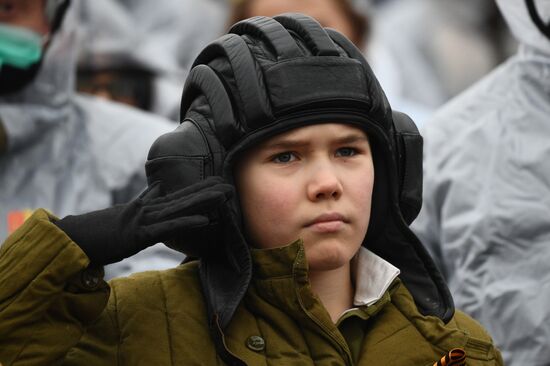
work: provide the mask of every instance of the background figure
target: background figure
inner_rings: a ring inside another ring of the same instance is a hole
[[[413,102],[432,110],[440,106],[450,98],[462,91],[490,71],[512,53],[514,44],[496,7],[494,0],[392,0],[371,8],[373,29],[367,54],[379,76],[390,100],[400,98]]]
[[[81,91],[130,104],[173,120],[178,121],[182,85],[193,60],[198,52],[211,40],[223,33],[227,20],[227,11],[225,2],[221,0],[161,0],[153,2],[144,0],[98,0],[83,2],[79,15],[82,38],[79,56],[78,89]]]
[[[360,12],[354,6],[354,2],[347,0],[238,0],[233,2],[233,7],[231,12],[230,21],[231,25],[239,21],[252,16],[274,16],[283,13],[289,12],[306,14],[316,19],[322,26],[332,28],[338,30],[351,40],[357,47],[361,48],[365,43],[368,36],[368,22],[366,16]]]
[[[550,358],[550,227],[550,53],[550,29],[549,25],[550,15],[550,2],[542,0],[499,0],[498,4],[520,44],[518,53],[473,87],[445,106],[425,127],[425,181],[423,210],[414,225],[415,231],[432,252],[446,275],[457,306],[482,322],[488,329],[501,349],[507,365],[548,365]],[[527,6],[533,10],[531,17]]]
[[[78,1],[73,1],[63,18],[64,8],[69,2],[50,0],[20,0],[3,3],[0,13],[0,53],[3,65],[0,71],[0,127],[3,144],[0,150],[0,242],[22,224],[31,211],[42,206],[61,216],[85,212],[125,202],[136,196],[146,185],[144,166],[149,145],[161,134],[173,129],[173,125],[166,120],[125,106],[74,93],[76,58],[75,12],[78,7]],[[179,263],[183,256],[162,246],[155,246],[140,257],[107,269],[109,277],[146,268],[164,268]],[[8,47],[15,47],[22,42],[28,46],[29,39],[39,41],[32,43],[38,56],[33,65],[8,68],[11,59]],[[54,26],[63,19],[63,23],[58,30]]]

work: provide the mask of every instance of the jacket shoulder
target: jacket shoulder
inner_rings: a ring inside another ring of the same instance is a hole
[[[125,278],[111,280],[111,295],[108,307],[117,326],[119,338],[125,340],[119,344],[119,354],[124,354],[128,364],[171,364],[171,358],[177,355],[178,359],[185,360],[184,364],[216,364],[217,356],[210,337],[207,313],[199,278],[199,261],[193,261],[165,271],[152,271],[135,274]]]
[[[452,319],[446,324],[440,319],[434,316],[426,316],[421,314],[415,304],[411,294],[403,284],[399,283],[393,290],[392,299],[392,303],[406,320],[411,325],[415,328],[417,333],[423,338],[424,342],[431,344],[432,349],[443,355],[453,349],[459,348],[464,350],[468,361],[468,365],[475,366],[489,365],[493,366],[502,365],[503,363],[501,355],[499,351],[494,345],[490,336],[484,328],[476,321],[467,315],[460,311],[456,311]]]
[[[176,358],[179,364],[217,364],[217,356],[209,335],[207,317],[199,279],[198,262],[191,262],[166,271],[150,271],[135,274],[125,278],[118,278],[110,281],[111,293],[106,310],[101,319],[88,329],[84,338],[70,356],[70,364],[116,364],[117,355],[122,355],[125,364],[133,365],[141,364],[154,365],[173,364]]]
[[[120,307],[127,304],[131,306],[139,302],[143,306],[148,304],[163,303],[177,299],[180,309],[194,309],[199,307],[203,308],[203,297],[199,277],[199,261],[193,261],[168,270],[158,271],[149,271],[133,274],[129,277],[117,278],[110,281],[110,285],[113,293],[111,301],[117,302],[117,311],[124,310]]]
[[[493,360],[495,365],[503,365],[502,357],[499,350],[494,346],[492,338],[482,325],[474,319],[460,310],[456,310],[455,314],[448,326],[453,326],[465,333],[468,337],[467,341],[464,347],[469,358],[473,358],[481,362]]]

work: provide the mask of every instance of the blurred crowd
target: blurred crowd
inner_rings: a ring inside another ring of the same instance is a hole
[[[398,0],[375,1],[369,0],[340,1],[290,0],[228,0],[184,1],[164,0],[154,5],[147,1],[103,1],[82,2],[80,12],[81,39],[78,66],[78,90],[129,104],[178,121],[180,90],[194,57],[203,46],[223,33],[231,24],[248,17],[259,15],[269,16],[286,12],[300,12],[313,16],[324,26],[336,29],[348,36],[367,57],[394,107],[410,114],[418,124],[424,122],[436,108],[463,90],[500,63],[514,51],[515,44],[493,0],[474,1]]]
[[[128,201],[140,193],[146,185],[144,169],[148,148],[158,136],[177,127],[182,87],[198,51],[236,22],[247,17],[293,12],[307,13],[324,25],[343,32],[364,53],[393,107],[413,117],[425,139],[424,207],[413,228],[434,257],[450,285],[457,306],[484,324],[501,348],[507,365],[547,365],[550,358],[550,205],[550,81],[550,2],[543,0],[269,0],[96,0],[92,1],[38,0],[0,1],[0,240],[4,240],[35,209],[42,206],[60,216],[81,213]],[[183,260],[182,255],[159,244],[131,258],[108,267],[108,277],[119,276],[142,270],[172,267]],[[47,18],[32,23],[29,9],[39,2],[47,11]],[[28,55],[16,47],[19,43],[34,44],[38,55]],[[8,25],[14,23],[30,32],[15,34]],[[24,71],[21,75],[6,71],[9,65]]]

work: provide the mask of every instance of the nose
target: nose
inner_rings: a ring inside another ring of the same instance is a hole
[[[307,189],[307,195],[310,200],[315,201],[330,199],[338,199],[342,196],[343,188],[339,176],[333,167],[329,164],[318,164],[311,173]]]

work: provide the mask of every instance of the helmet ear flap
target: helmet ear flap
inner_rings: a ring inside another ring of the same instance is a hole
[[[393,111],[392,116],[394,127],[394,139],[396,147],[396,161],[398,181],[399,204],[402,216],[409,226],[417,216],[421,208],[422,202],[422,193],[423,171],[422,167],[423,141],[422,137],[412,119],[407,115],[397,111]]]
[[[181,124],[173,131],[160,136],[151,146],[146,164],[146,172],[149,185],[160,180],[162,190],[166,192],[177,190],[195,183],[209,176],[221,174],[226,151],[221,140],[234,138],[236,133],[233,110],[231,102],[226,92],[222,82],[211,68],[205,65],[197,65],[190,73],[184,87],[180,112],[182,120]],[[214,118],[217,122],[216,128],[212,122]]]

